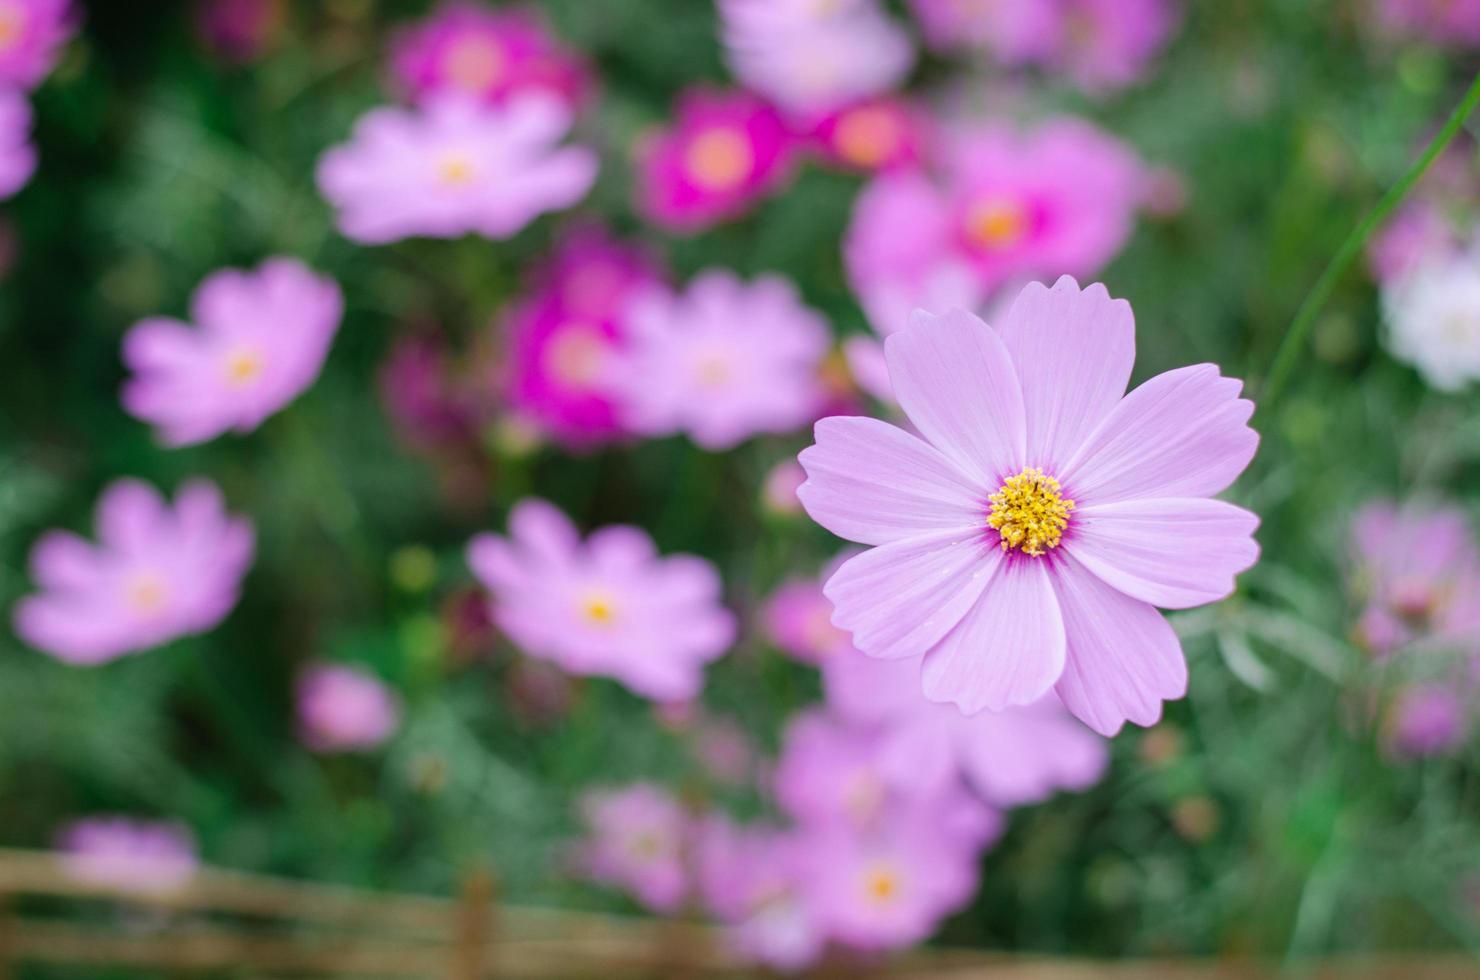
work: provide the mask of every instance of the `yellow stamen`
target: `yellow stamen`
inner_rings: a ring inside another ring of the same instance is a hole
[[[27,21],[27,13],[25,9],[13,3],[0,3],[0,51],[8,51],[20,41],[24,34]]]
[[[898,122],[892,113],[884,107],[875,106],[863,108],[847,113],[838,121],[834,133],[834,140],[839,154],[844,161],[862,168],[872,168],[881,165],[896,151],[901,135]]]
[[[646,862],[654,860],[664,852],[664,842],[660,834],[655,831],[640,831],[629,840],[629,851],[634,858],[640,861]]]
[[[868,899],[881,904],[889,902],[896,897],[900,889],[899,876],[894,868],[885,864],[878,864],[864,874],[864,889]]]
[[[443,156],[437,165],[437,176],[442,183],[450,187],[461,187],[471,183],[476,175],[476,168],[467,155],[459,152],[452,152]]]
[[[1057,547],[1076,503],[1062,496],[1059,482],[1037,468],[1029,467],[1005,481],[996,493],[990,495],[991,509],[987,524],[999,532],[1003,551],[1019,549],[1026,555],[1041,556],[1047,549]]]
[[[700,359],[694,366],[695,376],[701,386],[711,388],[720,387],[729,381],[733,372],[728,359],[721,354],[711,354]]]
[[[1028,216],[1022,204],[1010,198],[993,197],[979,200],[969,208],[965,221],[966,234],[975,245],[986,250],[1003,250],[1020,242],[1027,232]]]
[[[151,572],[144,572],[133,576],[126,587],[126,602],[138,612],[146,614],[156,613],[162,609],[168,597],[168,592],[165,582],[157,575]]]
[[[456,42],[445,57],[444,69],[449,79],[458,87],[471,93],[483,93],[497,84],[505,74],[506,60],[502,47],[490,38],[471,36]]]
[[[552,375],[571,388],[588,388],[600,378],[608,349],[607,339],[595,326],[584,323],[574,323],[563,327],[551,342],[545,355],[546,363]]]
[[[225,361],[225,372],[228,383],[240,388],[249,385],[260,377],[264,368],[263,357],[253,349],[243,347],[231,350],[227,355]]]
[[[605,592],[593,591],[584,598],[580,605],[580,613],[591,626],[606,627],[612,625],[616,618],[616,606],[611,596]]]
[[[715,127],[696,136],[689,145],[684,156],[685,167],[695,182],[708,191],[729,191],[740,185],[752,172],[755,161],[751,146],[745,135],[735,127]]]

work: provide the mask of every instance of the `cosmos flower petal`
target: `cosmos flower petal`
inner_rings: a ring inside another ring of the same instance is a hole
[[[1260,520],[1252,513],[1223,501],[1197,498],[1122,501],[1083,508],[1074,513],[1072,555],[1106,583],[1133,598],[1164,608],[1186,608],[1222,599],[1234,590],[1234,576],[1253,565],[1260,551],[1252,536]]]
[[[1065,660],[1065,632],[1045,561],[1016,556],[999,559],[999,568],[977,602],[926,656],[922,670],[923,690],[930,701],[956,703],[966,715],[985,710],[1000,711],[1010,706],[1030,704],[1045,695],[1063,672]]]
[[[105,563],[94,547],[80,536],[66,531],[50,531],[38,539],[31,552],[29,564],[32,577],[42,589],[55,590],[83,589],[89,587],[104,570]]]
[[[989,491],[962,475],[958,468],[931,446],[887,422],[865,417],[835,417],[820,420],[815,427],[816,444],[800,453],[799,459],[809,478],[796,492],[804,507],[816,522],[843,538],[866,544],[880,544],[909,537],[925,531],[981,527],[985,515],[983,503]]]
[[[579,545],[579,538],[575,527],[559,509],[541,499],[526,499],[515,506],[510,514],[509,523],[512,538],[532,555],[548,562],[559,563]]]
[[[953,728],[962,772],[980,796],[996,806],[1009,807],[1034,804],[1050,797],[1058,790],[1082,790],[1100,780],[1108,764],[1108,745],[1066,712],[1056,696],[1049,695],[1030,706],[1009,709],[999,714],[984,713],[961,721]]]
[[[855,646],[872,657],[891,658],[917,656],[941,640],[973,606],[1001,562],[1001,553],[978,533],[965,537],[951,530],[888,543],[854,557],[842,564],[824,586],[824,593],[835,605],[833,624],[852,633]]]
[[[104,546],[124,552],[135,554],[148,550],[156,535],[156,530],[166,519],[166,504],[158,492],[147,484],[135,479],[122,479],[109,486],[100,499],[97,508],[97,529],[99,538]]]
[[[1056,473],[1125,394],[1135,357],[1135,322],[1128,302],[1111,298],[1103,285],[1096,283],[1081,291],[1073,277],[1062,276],[1051,289],[1038,282],[1025,286],[1000,325],[1001,337],[1011,356],[1022,387],[1031,464]]]
[[[886,356],[893,385],[902,409],[926,439],[980,484],[994,486],[1024,466],[1026,433],[1022,395],[1010,355],[996,332],[970,313],[959,310],[936,316],[917,310],[908,328],[886,339]]]
[[[1132,499],[1211,496],[1226,488],[1247,467],[1258,445],[1258,435],[1246,425],[1253,411],[1253,402],[1239,398],[1241,382],[1221,376],[1214,364],[1200,364],[1169,371],[1148,380],[1125,397],[1078,450],[1058,478],[1081,508],[1097,503]]]
[[[1066,665],[1055,689],[1070,711],[1101,735],[1113,736],[1127,720],[1146,727],[1159,721],[1163,701],[1182,697],[1186,693],[1187,667],[1177,636],[1161,614],[1151,605],[1131,598],[1109,586],[1071,558],[1066,559],[1054,581],[1068,642]]]

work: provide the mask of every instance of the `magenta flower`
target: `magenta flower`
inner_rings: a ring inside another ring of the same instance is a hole
[[[597,156],[586,147],[557,145],[570,128],[570,111],[551,96],[531,93],[492,108],[458,96],[439,96],[416,110],[382,106],[362,116],[349,143],[329,149],[319,161],[317,179],[322,194],[338,211],[338,227],[347,237],[365,244],[380,244],[414,236],[453,238],[472,233],[497,240],[511,237],[544,212],[567,208],[585,196],[597,176]]]
[[[387,740],[399,726],[400,710],[397,698],[378,678],[367,672],[350,666],[328,663],[311,665],[299,676],[296,689],[298,722],[301,741],[315,752],[351,751],[372,748]]]
[[[872,97],[896,88],[913,67],[915,52],[908,34],[872,0],[850,0],[844,3],[811,3],[794,0],[719,0],[721,31],[731,69],[745,87],[764,96],[791,113],[802,115],[829,113],[858,100]]]
[[[837,167],[865,173],[899,168],[919,164],[927,141],[925,117],[914,107],[899,98],[878,98],[852,104],[819,118],[810,128],[811,141],[825,160]]]
[[[1353,587],[1366,604],[1356,627],[1358,641],[1375,655],[1385,656],[1420,639],[1448,643],[1480,636],[1480,553],[1473,541],[1465,514],[1457,508],[1420,509],[1381,502],[1363,507],[1354,518],[1351,534],[1354,556]]]
[[[917,659],[881,660],[861,655],[850,646],[821,662],[828,705],[840,717],[878,732],[881,771],[887,783],[905,792],[918,792],[955,781],[960,774],[988,804],[1004,809],[1041,802],[1061,790],[1082,790],[1099,781],[1108,765],[1107,743],[1074,720],[1052,693],[1027,706],[966,716],[951,705],[932,703],[920,695],[921,662]]]
[[[275,44],[283,31],[287,17],[286,0],[201,0],[197,9],[197,28],[202,38],[214,53],[225,61],[243,64],[256,60]]]
[[[1373,0],[1376,25],[1386,32],[1401,37],[1417,37],[1437,45],[1456,47],[1480,47],[1480,6],[1469,0]]]
[[[613,367],[626,423],[633,431],[647,435],[688,434],[699,446],[712,451],[728,449],[757,434],[788,432],[812,420],[824,397],[819,372],[829,344],[828,324],[822,316],[802,303],[790,281],[771,274],[745,284],[727,271],[711,270],[698,275],[681,295],[654,288],[637,297],[627,309],[628,342]]]
[[[1144,167],[1129,149],[1085,122],[1062,118],[1025,135],[992,126],[959,133],[951,140],[939,181],[922,172],[889,173],[874,180],[858,199],[844,246],[848,276],[877,330],[888,333],[904,325],[901,312],[924,306],[978,308],[992,290],[1015,281],[1063,273],[1079,276],[1093,275],[1124,245],[1133,230],[1135,214],[1145,191]]]
[[[30,104],[20,91],[12,90],[0,90],[0,200],[11,197],[29,182],[37,167],[37,152],[30,139],[32,116]]]
[[[515,644],[531,656],[552,661],[570,673],[613,677],[638,694],[659,701],[685,700],[700,693],[703,665],[721,656],[735,637],[735,619],[720,603],[721,581],[711,564],[687,555],[659,557],[649,535],[634,527],[609,525],[582,541],[570,521],[552,505],[532,498],[515,505],[509,519],[510,538],[481,534],[468,545],[468,563],[493,596],[495,620]]]
[[[71,0],[0,0],[0,87],[31,88],[41,82],[52,70],[60,56],[60,50],[75,30],[75,13]]]
[[[219,489],[205,480],[190,481],[178,492],[173,508],[156,490],[138,481],[125,479],[110,484],[98,502],[96,522],[100,542],[97,546],[70,532],[55,530],[40,537],[30,553],[30,569],[40,592],[22,599],[13,611],[17,635],[33,646],[71,664],[97,664],[214,628],[237,603],[240,582],[253,557],[254,539],[251,522],[227,514]]]
[[[170,447],[199,443],[229,431],[250,432],[308,388],[318,376],[342,317],[344,299],[337,285],[294,259],[274,258],[252,271],[224,270],[205,278],[192,297],[191,316],[195,326],[160,316],[135,323],[123,340],[123,360],[132,373],[122,391],[122,403],[129,413],[156,426],[158,437]]]
[[[449,2],[421,22],[400,32],[392,43],[391,68],[397,85],[419,102],[449,92],[497,104],[534,91],[553,95],[574,112],[589,91],[589,75],[578,57],[560,43],[537,10],[516,7],[494,10],[467,2]]]
[[[117,891],[161,895],[179,891],[189,884],[198,867],[194,836],[187,827],[174,823],[138,821],[123,817],[95,817],[74,822],[63,829],[57,845],[64,874],[76,881]]]
[[[750,93],[690,90],[679,98],[674,120],[669,127],[642,140],[637,151],[638,182],[636,203],[649,221],[676,232],[693,232],[744,213],[759,199],[777,190],[793,174],[794,140],[779,112]]]
[[[690,892],[685,860],[691,833],[690,818],[678,801],[659,785],[639,783],[622,788],[591,791],[583,796],[580,807],[588,838],[576,850],[575,863],[580,872],[595,881],[627,891],[644,906],[657,913],[675,912]]]
[[[968,713],[1032,704],[1054,689],[1071,712],[1103,735],[1116,733],[1126,719],[1147,726],[1159,718],[1161,702],[1185,692],[1186,667],[1177,637],[1155,608],[1185,608],[1218,600],[1233,591],[1234,576],[1257,560],[1256,515],[1211,498],[1244,471],[1259,441],[1247,424],[1253,405],[1238,397],[1241,386],[1208,363],[1167,372],[1124,395],[1134,359],[1134,322],[1129,306],[1096,285],[1083,291],[1066,276],[1051,289],[1036,283],[1025,288],[996,331],[968,313],[924,314],[885,343],[891,380],[901,408],[923,438],[869,418],[828,418],[817,424],[817,443],[799,456],[810,477],[798,492],[809,514],[831,532],[873,548],[843,564],[824,588],[836,607],[833,619],[867,655],[896,660],[924,655],[921,686],[929,700],[955,703]]]
[[[638,250],[619,244],[601,230],[585,229],[564,241],[536,281],[531,295],[515,307],[508,320],[509,403],[526,421],[567,447],[582,450],[623,434],[611,365],[626,335],[625,305],[640,289],[660,282],[653,265]]]
[[[1464,742],[1469,724],[1464,694],[1451,684],[1422,683],[1408,686],[1401,691],[1389,709],[1384,735],[1387,746],[1394,755],[1405,758],[1418,758],[1447,754]]]

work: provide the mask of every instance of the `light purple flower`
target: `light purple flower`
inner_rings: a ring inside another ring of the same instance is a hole
[[[702,559],[685,555],[659,557],[650,536],[636,527],[607,526],[583,541],[567,517],[545,501],[530,499],[517,504],[509,516],[509,538],[484,533],[468,545],[468,564],[493,595],[495,621],[527,655],[552,661],[570,673],[613,677],[637,693],[658,701],[686,700],[700,693],[703,666],[722,655],[735,638],[735,617],[720,604],[721,582],[714,568]]]
[[[914,323],[885,342],[891,380],[902,410],[923,438],[870,418],[828,418],[816,427],[817,444],[799,457],[810,478],[798,492],[811,517],[840,536],[872,547],[840,567],[824,588],[836,608],[833,619],[865,654],[889,660],[924,656],[921,677],[925,696],[972,713],[1034,703],[1054,689],[1071,712],[1103,735],[1116,733],[1126,719],[1147,726],[1160,717],[1162,701],[1184,694],[1187,668],[1176,635],[1155,608],[1186,608],[1218,600],[1234,590],[1234,576],[1257,560],[1256,515],[1210,497],[1228,486],[1252,460],[1259,438],[1246,424],[1254,406],[1238,396],[1242,386],[1207,363],[1170,371],[1125,394],[1134,359],[1135,331],[1131,309],[1097,285],[1083,291],[1066,275],[1051,289],[1036,283],[1025,288],[996,330],[968,313],[919,314]]]
[[[576,869],[597,882],[626,891],[650,910],[661,913],[675,912],[691,890],[685,861],[691,834],[690,818],[678,801],[661,786],[639,782],[626,787],[589,791],[581,798],[580,809],[587,836],[575,853]]]
[[[24,94],[14,89],[0,89],[0,200],[11,197],[29,182],[37,167],[37,154],[30,138],[32,119],[31,107]]]
[[[344,299],[337,285],[296,260],[274,257],[253,271],[221,270],[204,279],[192,298],[190,314],[195,326],[160,316],[135,323],[123,340],[123,360],[132,373],[121,394],[124,407],[133,415],[156,426],[160,439],[171,447],[203,442],[228,431],[248,433],[307,389],[317,378],[342,317]]]
[[[797,489],[805,479],[805,473],[793,459],[788,458],[771,469],[763,480],[761,498],[767,510],[776,515],[788,516],[801,513],[801,506],[796,494]]]
[[[27,642],[67,663],[98,664],[214,628],[237,603],[240,582],[253,556],[254,538],[250,521],[227,514],[219,489],[204,479],[183,485],[172,507],[153,487],[128,478],[111,483],[98,502],[96,525],[100,544],[95,545],[70,532],[54,530],[40,537],[30,555],[31,574],[41,591],[19,601],[14,612],[15,631]]]
[[[1456,47],[1480,47],[1480,5],[1471,0],[1370,0],[1374,8],[1375,21],[1382,30],[1400,37],[1418,37],[1437,45]]]
[[[791,973],[816,963],[825,949],[827,936],[813,911],[808,892],[809,861],[803,847],[805,841],[793,830],[767,826],[739,827],[720,817],[710,817],[701,824],[696,835],[694,864],[699,892],[709,913],[728,927],[728,942],[734,952],[744,960]]]
[[[317,176],[320,190],[337,211],[340,230],[348,237],[364,244],[380,244],[414,236],[454,238],[473,233],[495,239],[510,238],[542,213],[567,208],[585,196],[597,175],[597,156],[586,147],[558,146],[571,124],[570,110],[548,94],[527,94],[494,107],[456,96],[439,96],[417,109],[380,107],[360,118],[350,143],[329,149],[320,160]]]
[[[1374,277],[1384,286],[1393,284],[1426,265],[1456,254],[1461,250],[1461,243],[1444,212],[1434,201],[1417,199],[1406,203],[1371,241],[1368,247],[1368,260]]]
[[[820,583],[811,578],[798,578],[782,583],[766,601],[762,610],[763,627],[767,636],[779,649],[804,663],[819,664],[840,651],[851,649],[850,635],[831,624],[832,605],[823,594]]]
[[[1400,507],[1392,502],[1376,502],[1361,508],[1352,522],[1353,565],[1352,586],[1365,603],[1356,631],[1359,642],[1377,656],[1385,656],[1417,640],[1431,639],[1446,643],[1480,636],[1480,558],[1464,512],[1451,506],[1428,509],[1417,506]]]
[[[299,677],[296,690],[299,733],[303,743],[315,752],[337,752],[373,748],[388,739],[399,725],[400,709],[397,697],[377,678],[369,672],[345,665],[324,663],[309,666]]]
[[[75,12],[71,0],[0,0],[0,86],[34,87],[50,73],[60,56],[60,49],[70,38],[75,28]]]
[[[700,273],[681,295],[653,289],[635,298],[626,316],[630,340],[613,367],[627,421],[633,430],[650,436],[684,432],[705,450],[726,450],[756,434],[788,432],[809,422],[825,397],[818,374],[830,340],[826,319],[802,303],[791,283],[776,275],[761,276],[747,285],[725,270]]]
[[[1451,684],[1423,683],[1408,686],[1401,691],[1389,709],[1384,736],[1389,749],[1399,757],[1414,758],[1441,755],[1451,752],[1464,741],[1468,724],[1468,714],[1464,692]]]
[[[902,81],[913,65],[915,54],[909,35],[872,0],[852,0],[846,3],[798,2],[794,0],[718,0],[722,34],[729,64],[738,79],[748,88],[763,95],[790,112],[801,116],[826,114],[854,102],[890,91]]]
[[[95,817],[74,822],[62,830],[57,846],[63,871],[76,881],[117,891],[161,895],[179,891],[189,884],[198,867],[194,837],[188,828],[176,823],[139,821],[123,817]]]

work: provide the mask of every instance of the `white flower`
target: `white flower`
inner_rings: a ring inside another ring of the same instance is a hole
[[[1429,384],[1442,390],[1455,390],[1480,377],[1480,252],[1469,252],[1438,258],[1422,264],[1383,290],[1382,299],[1387,328],[1386,343],[1393,356],[1415,366]]]

